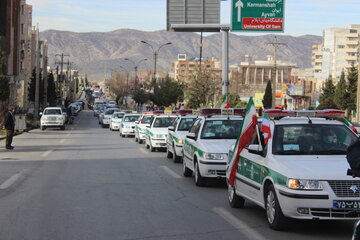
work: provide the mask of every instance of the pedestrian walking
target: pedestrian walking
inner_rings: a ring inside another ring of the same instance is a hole
[[[8,111],[5,116],[5,120],[6,138],[6,149],[7,149],[11,150],[15,148],[12,146],[12,142],[15,130],[15,120],[14,111],[14,107],[10,107],[9,106]]]

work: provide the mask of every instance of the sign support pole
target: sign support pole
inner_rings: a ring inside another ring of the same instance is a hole
[[[228,27],[223,27],[221,28],[222,32],[222,95],[226,95],[228,94],[229,80],[229,76],[228,72],[229,66],[229,32],[230,28]]]

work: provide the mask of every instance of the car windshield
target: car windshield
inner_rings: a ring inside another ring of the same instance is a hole
[[[175,117],[158,117],[160,118],[156,118],[153,125],[154,128],[166,128],[172,125],[176,119]]]
[[[237,139],[238,136],[240,132],[242,121],[243,120],[229,120],[225,119],[227,120],[207,120],[204,125],[203,128],[201,136],[202,139]]]
[[[152,116],[153,115],[144,115],[141,122],[143,124],[149,124],[151,122]]]
[[[114,114],[113,118],[118,119],[124,118],[122,117],[126,114],[122,113],[116,113],[118,114]]]
[[[193,123],[196,119],[197,118],[183,118],[180,122],[177,130],[180,131],[188,131],[191,127]]]
[[[125,116],[124,118],[124,122],[134,122],[138,120],[140,116],[141,115],[134,115],[130,116]]]
[[[61,110],[59,109],[47,109],[44,111],[44,115],[61,115]]]
[[[346,154],[347,147],[357,140],[357,136],[349,129],[345,125],[306,124],[302,125],[276,125],[273,138],[273,144],[272,148],[273,154],[280,155],[341,155]]]
[[[117,109],[108,109],[110,110],[106,110],[105,115],[111,115],[115,112],[119,110]]]

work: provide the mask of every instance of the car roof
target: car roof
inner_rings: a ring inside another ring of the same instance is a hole
[[[298,117],[285,117],[278,120],[274,120],[275,125],[283,125],[302,124],[310,124],[309,122],[309,118],[311,120],[311,124],[317,124],[334,125],[344,125],[344,123],[337,120],[328,120],[324,118],[316,118]]]

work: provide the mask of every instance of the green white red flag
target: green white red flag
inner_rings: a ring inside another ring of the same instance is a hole
[[[347,126],[351,129],[357,134],[358,134],[358,132],[354,125],[348,120],[349,119],[344,118],[344,122],[346,126]]]
[[[245,115],[240,133],[236,142],[233,154],[229,157],[230,159],[228,165],[227,172],[228,184],[232,187],[234,186],[236,174],[238,166],[239,156],[242,151],[252,140],[256,130],[257,122],[258,124],[257,118],[257,114],[255,106],[252,97],[251,97],[248,103]]]
[[[266,145],[268,141],[271,137],[270,120],[267,114],[265,113],[264,112],[263,117],[261,128],[261,132],[263,133],[264,138],[264,142]]]
[[[228,94],[224,95],[222,101],[221,108],[230,108],[230,104],[228,100],[228,95],[226,95]]]

